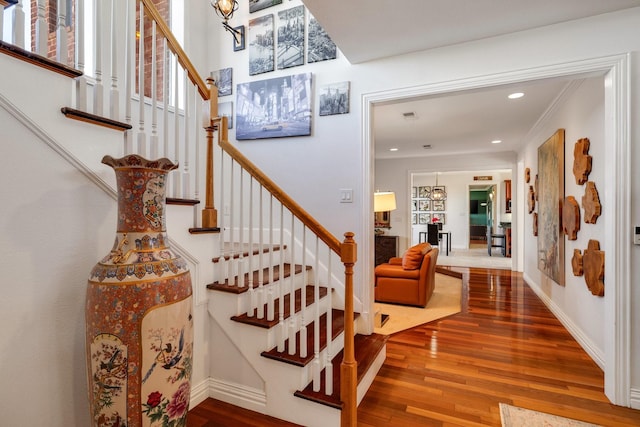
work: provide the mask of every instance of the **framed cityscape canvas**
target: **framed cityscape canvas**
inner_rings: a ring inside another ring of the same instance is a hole
[[[319,91],[319,115],[322,116],[342,114],[349,113],[349,82],[332,83],[322,86]]]
[[[213,78],[215,82],[218,89],[218,96],[226,96],[232,94],[232,88],[233,84],[232,77],[232,68],[225,68],[220,70],[212,71],[210,74],[211,78]]]
[[[274,71],[274,44],[273,15],[269,14],[249,21],[248,39],[249,47],[249,75],[254,75]]]
[[[262,139],[283,137],[306,136],[311,134],[312,114],[312,73],[307,73],[299,74],[245,83],[237,85],[236,110],[236,139],[241,140]]]
[[[282,0],[249,0],[249,9],[250,13],[253,13],[258,11],[272,6],[277,5],[282,3]]]
[[[564,197],[564,129],[560,129],[538,148],[538,268],[546,275],[560,285],[565,286],[565,272],[564,237],[562,223],[562,205]]]
[[[307,63],[319,62],[327,60],[336,59],[337,55],[337,47],[323,28],[311,14],[309,17],[307,49]]]
[[[233,127],[233,102],[224,102],[218,104],[218,113],[220,117],[224,116],[228,118],[228,129],[232,129]]]
[[[304,6],[298,6],[278,12],[277,41],[277,69],[283,69],[303,65],[304,61],[305,18]]]

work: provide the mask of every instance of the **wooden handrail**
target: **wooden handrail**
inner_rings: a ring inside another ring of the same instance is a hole
[[[166,38],[169,49],[177,56],[178,61],[186,71],[191,82],[198,87],[198,90],[204,101],[209,99],[209,91],[204,80],[202,78],[198,73],[186,54],[170,30],[168,26],[151,0],[141,0],[147,12],[156,23],[158,31]]]
[[[269,178],[256,166],[250,161],[226,139],[219,139],[218,143],[222,149],[226,152],[247,171],[265,188],[285,206],[325,243],[329,248],[339,255],[341,254],[341,244],[339,240],[328,231]]]

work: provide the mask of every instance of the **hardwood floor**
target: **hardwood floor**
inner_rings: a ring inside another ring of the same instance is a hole
[[[500,426],[499,402],[607,426],[640,426],[640,411],[615,406],[609,403],[603,392],[603,373],[526,284],[520,274],[505,270],[493,270],[450,267],[451,271],[461,272],[466,276],[461,313],[393,335],[387,341],[387,359],[358,409],[358,426],[374,426]],[[188,427],[239,426],[293,426],[288,423],[252,413],[245,415],[243,410],[210,399],[189,412]]]

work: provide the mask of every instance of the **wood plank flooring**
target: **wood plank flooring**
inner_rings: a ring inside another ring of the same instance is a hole
[[[640,411],[615,406],[609,403],[603,392],[603,373],[526,284],[520,274],[505,270],[495,270],[449,267],[451,271],[461,272],[465,275],[461,313],[393,335],[387,341],[387,359],[358,409],[358,425],[394,427],[427,426],[500,426],[499,402],[607,426],[640,426]],[[209,398],[189,413],[188,427],[294,426],[288,423],[243,410]]]

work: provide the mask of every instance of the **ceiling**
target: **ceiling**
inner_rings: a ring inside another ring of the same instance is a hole
[[[323,26],[348,60],[353,64],[486,38],[639,6],[640,0],[407,0],[399,2],[376,0],[302,0],[310,12]],[[553,79],[484,90],[390,102],[374,107],[374,133],[376,158],[393,158],[493,151],[517,151],[518,145],[568,82],[568,79]],[[516,100],[508,100],[507,95],[516,91],[523,92],[525,96]],[[415,118],[406,119],[403,113],[415,113]],[[496,139],[502,140],[500,144],[491,144]],[[399,150],[391,153],[391,147]]]

